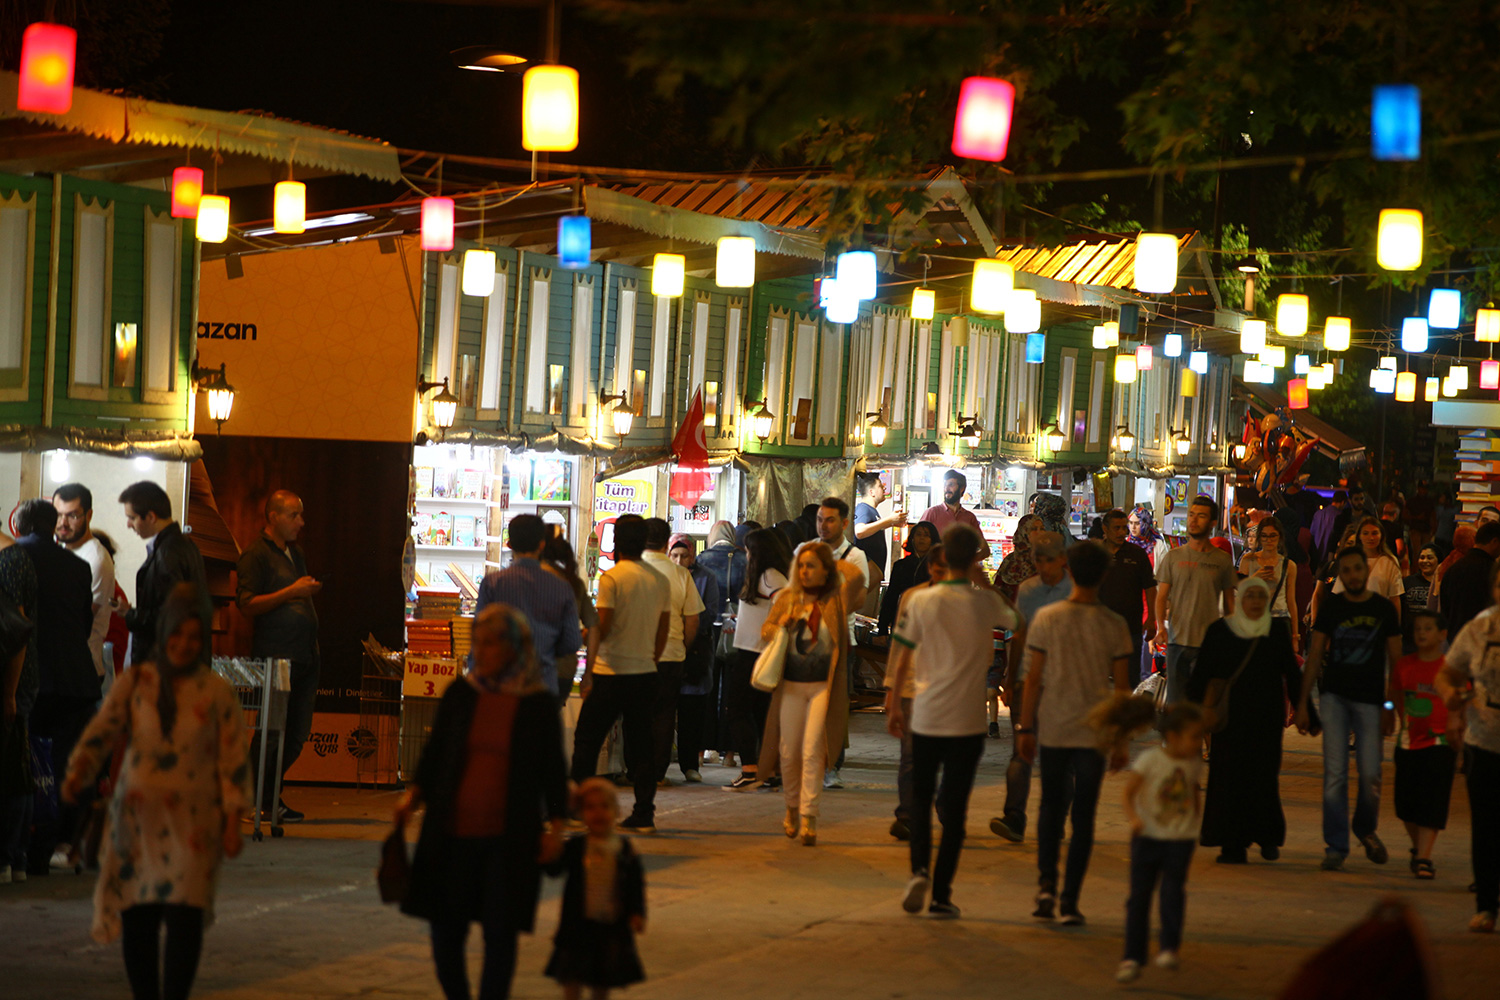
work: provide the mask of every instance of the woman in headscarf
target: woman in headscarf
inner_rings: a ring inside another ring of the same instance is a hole
[[[1067,505],[1060,496],[1048,493],[1038,493],[1033,497],[1032,511],[1042,522],[1046,531],[1058,534],[1063,540],[1065,546],[1071,544],[1075,541],[1069,529],[1069,513]]]
[[[1047,532],[1043,520],[1037,514],[1025,514],[1017,522],[1016,529],[1012,537],[1013,549],[1003,560],[996,572],[994,584],[1008,600],[1014,602],[1020,584],[1038,573],[1031,552],[1033,535]]]
[[[1153,513],[1143,505],[1137,504],[1128,515],[1129,532],[1127,541],[1138,546],[1146,552],[1154,569],[1170,550],[1162,535],[1155,527]]]
[[[83,734],[70,759],[61,797],[70,803],[95,780],[122,741],[127,751],[109,812],[94,899],[93,939],[102,943],[121,938],[127,975],[135,998],[187,997],[196,975],[204,930],[212,923],[218,869],[223,856],[238,856],[242,846],[239,825],[250,795],[242,710],[233,688],[210,669],[208,604],[206,594],[190,583],[177,584],[162,607],[153,656],[123,675]],[[160,935],[167,928],[164,954]]]
[[[696,556],[695,565],[712,574],[717,584],[721,602],[719,607],[708,608],[707,616],[711,622],[728,610],[728,603],[733,600],[743,588],[745,564],[745,555],[736,539],[736,528],[727,520],[719,520],[712,525],[707,537],[704,550]]]
[[[1246,541],[1246,550],[1240,561],[1238,569],[1241,576],[1255,576],[1265,581],[1271,589],[1271,613],[1274,618],[1286,619],[1290,625],[1293,649],[1300,648],[1298,638],[1298,622],[1294,613],[1298,606],[1296,594],[1297,573],[1295,564],[1287,555],[1282,522],[1274,517],[1266,516],[1251,526]]]
[[[928,555],[933,546],[940,543],[940,537],[935,525],[927,521],[920,521],[910,527],[902,549],[909,554],[896,561],[892,567],[891,579],[883,594],[878,622],[880,634],[888,634],[895,624],[902,595],[913,587],[925,582],[928,578]]]
[[[471,921],[482,924],[485,943],[480,997],[507,996],[515,965],[517,934],[532,931],[540,886],[541,867],[560,856],[567,798],[567,783],[557,705],[541,680],[526,617],[506,604],[488,605],[473,622],[472,664],[464,677],[449,684],[439,704],[428,744],[394,816],[399,829],[423,803],[427,808],[412,865],[410,885],[401,910],[430,922],[433,956],[440,985],[447,1000],[468,1000],[470,995],[465,949]]]
[[[1249,845],[1257,844],[1264,859],[1276,860],[1285,839],[1285,819],[1278,791],[1287,693],[1300,691],[1301,678],[1287,619],[1272,617],[1270,584],[1254,574],[1239,582],[1233,613],[1209,626],[1187,687],[1187,699],[1203,705],[1209,726],[1222,719],[1224,728],[1214,733],[1200,843],[1220,847],[1219,863],[1238,864],[1247,862]]]

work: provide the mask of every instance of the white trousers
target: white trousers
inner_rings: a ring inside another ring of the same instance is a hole
[[[831,688],[827,682],[787,682],[783,683],[780,717],[780,763],[786,807],[808,817],[817,817],[827,760],[826,723]]]

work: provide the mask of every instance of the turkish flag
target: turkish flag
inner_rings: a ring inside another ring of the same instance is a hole
[[[701,468],[706,465],[708,458],[705,436],[705,413],[701,388],[695,391],[683,423],[676,432],[671,444],[671,451],[681,466]]]
[[[704,495],[713,490],[713,478],[707,469],[701,468],[684,469],[680,468],[672,472],[669,490],[669,496],[673,502],[690,509],[694,507]]]

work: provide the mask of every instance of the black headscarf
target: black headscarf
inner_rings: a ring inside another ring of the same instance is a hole
[[[211,663],[211,607],[206,593],[191,583],[182,582],[176,585],[167,598],[159,614],[156,645],[152,659],[159,676],[158,711],[162,735],[169,738],[175,721],[176,707],[174,679],[187,676]],[[201,627],[201,644],[198,658],[186,667],[175,667],[167,654],[167,641],[180,626],[192,619],[198,619]]]

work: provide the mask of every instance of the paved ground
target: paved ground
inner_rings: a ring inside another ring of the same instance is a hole
[[[1116,990],[1112,977],[1121,946],[1128,853],[1116,777],[1105,785],[1096,851],[1081,904],[1090,924],[1078,930],[1036,925],[1028,919],[1034,882],[1034,846],[1004,844],[987,832],[987,819],[999,808],[1009,741],[991,741],[980,774],[955,896],[965,917],[953,923],[903,915],[897,901],[906,877],[906,850],[885,834],[894,797],[895,752],[878,715],[857,715],[845,790],[826,794],[819,847],[807,849],[781,836],[779,796],[726,794],[711,786],[689,786],[661,792],[658,816],[664,834],[646,841],[650,926],[639,944],[650,979],[628,993],[641,998],[959,997],[1070,998]],[[1435,851],[1438,879],[1419,884],[1406,873],[1406,843],[1387,799],[1382,824],[1393,862],[1376,868],[1357,854],[1345,873],[1320,873],[1318,744],[1292,734],[1282,780],[1291,836],[1281,862],[1226,869],[1200,850],[1192,871],[1183,969],[1175,974],[1150,971],[1127,992],[1140,996],[1183,998],[1273,997],[1303,959],[1389,893],[1410,901],[1426,922],[1447,998],[1493,998],[1500,980],[1500,938],[1469,934],[1468,809],[1461,786],[1455,791],[1452,823]],[[216,927],[208,935],[197,995],[220,1000],[273,997],[439,997],[428,957],[424,926],[380,905],[371,883],[393,793],[292,788],[288,799],[314,817],[282,840],[253,844],[224,870]],[[0,996],[10,999],[128,996],[117,948],[88,940],[90,878],[58,876],[0,887]],[[557,885],[552,884],[540,909],[537,936],[523,939],[514,996],[555,998],[561,991],[541,975],[557,915]],[[705,778],[723,784],[733,776],[726,768],[708,767]]]

